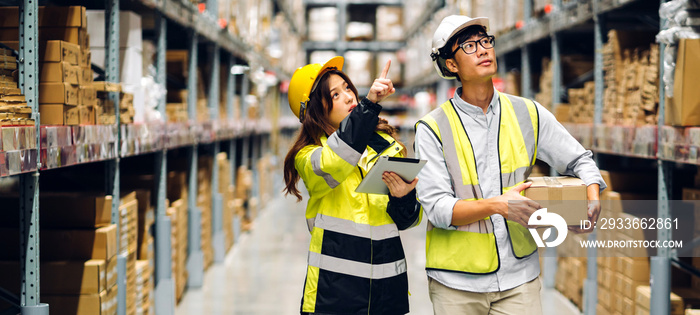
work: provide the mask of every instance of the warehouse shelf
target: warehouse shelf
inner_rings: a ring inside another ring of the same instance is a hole
[[[6,126],[0,128],[0,177],[17,175],[36,171],[38,154],[36,142],[35,129],[33,126]]]
[[[588,22],[591,22],[596,14],[604,14],[641,0],[579,0],[562,7],[558,10],[554,10],[538,19],[533,19],[525,23],[521,29],[518,29],[496,36],[496,44],[499,54],[505,54],[518,50],[525,45],[549,38],[552,33],[564,31],[574,28]]]
[[[191,28],[209,41],[217,44],[222,48],[240,58],[245,59],[249,58],[258,63],[264,68],[272,71],[280,80],[288,80],[292,75],[272,65],[268,58],[257,52],[248,44],[238,38],[233,36],[220,26],[215,19],[207,15],[199,13],[197,8],[191,3],[183,1],[173,0],[163,0],[159,3],[155,0],[138,0],[145,6],[161,13],[169,19],[186,28]]]
[[[399,6],[403,5],[402,0],[344,0],[347,4],[354,5],[382,5],[395,6]],[[308,6],[332,6],[336,5],[338,1],[326,0],[304,0],[304,4]]]
[[[151,190],[155,197],[153,266],[154,277],[153,304],[160,314],[173,314],[175,305],[175,276],[171,267],[171,219],[166,213],[166,183],[168,179],[168,151],[177,149],[173,156],[189,155],[189,196],[204,196],[197,189],[198,157],[214,160],[210,181],[216,188],[223,182],[235,183],[238,170],[252,172],[253,198],[261,199],[259,184],[264,180],[258,172],[258,164],[269,151],[267,138],[278,129],[269,118],[249,113],[246,98],[250,91],[251,72],[261,69],[274,73],[277,79],[289,79],[288,74],[273,66],[270,59],[227,31],[214,19],[216,6],[200,14],[192,3],[174,0],[153,1],[145,0],[133,1],[138,12],[155,12],[156,65],[155,82],[165,88],[166,81],[167,23],[180,24],[190,36],[190,57],[187,62],[192,73],[197,73],[199,40],[210,48],[211,55],[205,58],[211,66],[207,89],[209,120],[202,122],[120,124],[120,97],[116,90],[105,91],[108,100],[114,104],[114,125],[40,126],[39,119],[37,67],[39,63],[37,35],[38,2],[29,0],[20,2],[20,46],[30,48],[19,50],[20,79],[19,83],[35,122],[34,126],[2,126],[0,153],[0,177],[19,175],[20,215],[20,271],[23,281],[7,292],[20,292],[18,301],[13,301],[13,309],[34,314],[48,314],[48,304],[40,303],[39,232],[39,173],[45,172],[47,178],[62,171],[51,171],[76,164],[89,169],[104,167],[105,195],[122,196],[120,163],[134,164],[147,154],[157,162],[149,173],[154,179],[156,188]],[[187,262],[188,287],[198,287],[197,276],[203,274],[204,264],[196,264],[203,236],[199,227],[205,223],[211,226],[211,240],[215,262],[222,262],[226,250],[223,221],[227,219],[223,212],[225,197],[216,189],[211,189],[210,222],[202,222],[194,197],[186,210],[193,216],[189,223],[190,258]],[[120,0],[108,0],[105,4],[105,62],[103,74],[107,83],[120,83],[119,40]],[[115,256],[118,293],[114,304],[118,315],[127,314],[127,285],[128,255],[121,251]],[[196,75],[189,75],[189,122],[196,121]],[[124,213],[119,207],[119,197],[111,205],[111,222],[125,229]],[[226,97],[226,118],[219,117],[219,86],[224,80],[228,84],[222,88]],[[221,148],[227,149],[228,173],[218,174],[222,161],[217,159]],[[243,71],[219,76],[221,62],[226,67],[243,64]],[[234,97],[241,97],[239,113],[248,113],[248,118],[234,119]],[[231,222],[233,231],[240,234],[242,222],[237,215]],[[164,97],[160,97],[157,108],[161,117],[166,117]],[[249,215],[248,211],[257,211],[253,206],[240,209],[239,215]],[[236,81],[242,82],[242,87],[236,88]],[[275,97],[274,88],[269,97]],[[92,163],[102,161],[103,165]]]

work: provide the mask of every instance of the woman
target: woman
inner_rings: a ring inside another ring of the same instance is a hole
[[[417,225],[421,217],[421,210],[415,196],[416,178],[408,184],[392,171],[382,175],[390,191],[390,196],[356,193],[355,189],[380,155],[404,156],[406,151],[396,137],[394,128],[378,117],[381,107],[377,103],[395,92],[391,80],[386,77],[391,62],[387,62],[381,77],[375,80],[367,97],[360,100],[356,89],[348,77],[342,72],[343,57],[335,57],[324,64],[310,64],[296,70],[290,82],[288,96],[291,109],[300,119],[302,126],[299,136],[285,159],[284,174],[287,194],[294,194],[300,202],[302,198],[296,186],[300,176],[309,193],[306,217],[311,237],[306,278],[301,309],[301,314],[404,314],[408,312],[408,285],[405,258],[398,231]]]

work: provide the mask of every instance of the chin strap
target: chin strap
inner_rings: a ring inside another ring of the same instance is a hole
[[[303,123],[303,120],[305,116],[306,110],[306,105],[309,100],[308,98],[306,101],[300,103],[299,119],[300,123]]]

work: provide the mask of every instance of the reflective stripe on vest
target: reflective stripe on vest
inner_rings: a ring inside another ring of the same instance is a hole
[[[426,243],[426,269],[445,270],[476,274],[484,274],[496,272],[500,267],[498,248],[494,234],[492,220],[488,217],[453,230],[440,229],[428,224]],[[500,93],[499,141],[498,146],[501,169],[502,193],[523,182],[536,159],[539,118],[535,104],[531,101],[521,98]],[[476,200],[483,199],[483,194],[480,188],[472,144],[453,103],[450,99],[418,122],[426,125],[438,138],[441,143],[446,164],[457,197],[464,200]],[[537,247],[528,230],[519,224],[506,220],[514,255],[518,258],[524,258],[535,252]],[[464,255],[464,253],[476,253],[473,255]]]
[[[382,241],[394,238],[399,239],[399,231],[395,224],[387,224],[376,226],[365,224],[321,214],[312,219],[307,219],[307,223],[312,231],[312,239],[308,259],[309,265],[325,270],[360,277],[374,279],[381,279],[396,276],[406,272],[406,263],[403,255],[398,260],[380,264],[376,264],[335,257],[322,253],[324,239],[324,235],[333,232],[344,240],[342,246],[348,246],[349,238],[356,239],[360,238],[375,241]]]

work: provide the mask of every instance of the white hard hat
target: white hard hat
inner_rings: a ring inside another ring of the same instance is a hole
[[[484,17],[472,18],[461,15],[451,15],[443,19],[437,28],[433,36],[432,43],[431,56],[436,70],[441,77],[445,79],[453,79],[457,78],[445,67],[445,60],[452,56],[445,56],[444,52],[441,56],[440,49],[444,47],[449,40],[455,35],[466,28],[473,25],[482,25],[488,32],[489,25],[488,18]]]

